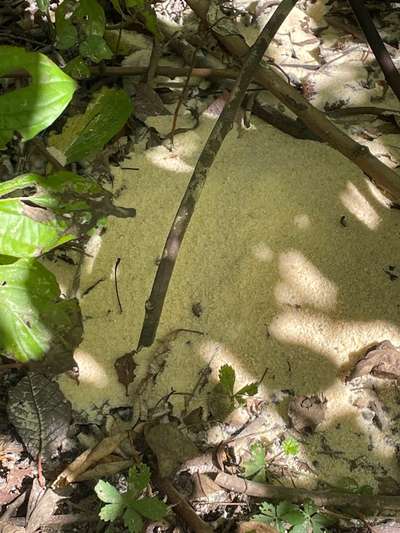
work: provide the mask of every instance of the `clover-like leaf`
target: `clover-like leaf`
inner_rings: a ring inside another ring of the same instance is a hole
[[[243,466],[244,468],[244,476],[248,479],[252,479],[259,482],[265,482],[266,478],[266,474],[265,470],[266,466],[265,461],[265,450],[261,443],[256,443],[251,446],[250,451],[250,458],[244,462]]]
[[[146,488],[150,481],[151,476],[151,472],[149,466],[142,463],[137,465],[133,465],[129,470],[128,479],[128,483],[129,491],[134,493],[139,494]]]
[[[46,56],[37,52],[30,52],[18,47],[8,46],[0,46],[0,76],[20,70],[24,70],[29,73],[31,80],[28,86],[7,92],[0,96],[0,148],[4,148],[6,144],[12,137],[15,131],[19,132],[24,140],[29,140],[53,123],[63,111],[70,101],[76,88],[76,83]]]
[[[283,451],[286,456],[295,455],[299,454],[299,444],[294,438],[290,437],[288,437],[283,441],[282,446]]]
[[[122,503],[122,497],[118,490],[111,484],[103,480],[99,480],[95,487],[95,491],[98,497],[102,502],[107,503],[114,504],[118,504]]]
[[[226,364],[219,369],[219,381],[222,386],[227,393],[233,395],[235,380],[236,378],[235,371],[230,365]]]
[[[133,508],[127,508],[123,516],[124,525],[127,527],[130,533],[139,533],[142,531],[144,523],[142,518],[140,514],[136,512]]]
[[[168,512],[168,506],[163,502],[156,497],[145,497],[134,501],[129,506],[146,518],[154,521],[159,520],[165,517]]]
[[[116,520],[122,514],[123,508],[121,504],[115,503],[113,504],[107,504],[102,507],[99,513],[99,516],[101,520],[108,522],[112,522]]]

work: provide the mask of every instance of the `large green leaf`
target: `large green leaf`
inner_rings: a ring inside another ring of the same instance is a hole
[[[134,216],[134,210],[125,210],[113,206],[108,192],[104,190],[95,182],[66,171],[61,171],[45,178],[35,174],[23,175],[0,184],[0,254],[17,257],[34,257],[39,256],[60,245],[77,238],[94,226],[100,218],[112,214],[119,216]],[[13,196],[4,198],[4,194]]]
[[[57,47],[62,50],[68,49],[76,45],[78,41],[78,32],[72,21],[72,14],[76,6],[77,5],[70,0],[64,0],[57,8],[55,12],[55,24],[57,39]]]
[[[104,10],[97,0],[80,0],[78,8],[75,12],[75,17],[80,21],[82,28],[87,35],[103,36],[105,29],[105,25],[106,23]]]
[[[60,290],[54,275],[36,260],[24,258],[10,262],[9,258],[5,258],[0,261],[0,349],[2,354],[22,362],[41,359],[46,356],[64,349],[72,350],[78,341],[81,334],[71,333],[78,328],[80,319],[79,307],[76,300],[60,300]]]
[[[79,161],[91,157],[100,152],[106,143],[121,129],[128,119],[132,111],[132,104],[130,98],[124,90],[104,88],[96,94],[83,115],[78,115],[69,119],[61,134],[50,137],[50,144],[64,154],[68,163]]]
[[[30,84],[25,87],[8,92],[0,96],[0,149],[4,147],[11,138],[15,131],[19,132],[25,140],[29,140],[53,123],[69,103],[76,88],[76,82],[65,73],[43,54],[35,52],[29,52],[19,47],[5,46],[0,46],[0,75],[8,74],[22,69],[28,72],[31,78]]]

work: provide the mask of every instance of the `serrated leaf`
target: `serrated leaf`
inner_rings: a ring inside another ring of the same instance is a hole
[[[103,36],[105,28],[105,15],[104,10],[97,0],[80,0],[79,5],[75,13],[75,18],[78,19],[83,30],[88,36]]]
[[[99,513],[99,518],[104,521],[108,522],[112,522],[114,521],[122,514],[123,508],[120,503],[109,503],[111,504],[104,505],[101,509]]]
[[[64,68],[64,72],[65,72],[73,78],[78,80],[82,79],[86,79],[90,77],[90,70],[82,57],[78,56],[67,63]]]
[[[283,517],[287,514],[297,511],[299,511],[299,507],[296,505],[286,501],[282,501],[277,505],[276,509],[276,513],[279,518]]]
[[[132,106],[130,98],[123,90],[105,88],[97,93],[83,115],[78,115],[69,119],[61,134],[50,138],[50,144],[65,154],[68,163],[79,161],[93,156],[102,150],[105,144],[121,129],[128,119],[132,111]]]
[[[294,509],[286,512],[281,515],[280,514],[280,519],[290,524],[295,526],[296,525],[303,524],[306,520],[306,519],[303,513],[298,509]]]
[[[66,74],[43,54],[36,52],[28,52],[21,48],[10,46],[0,46],[0,76],[23,69],[28,71],[32,79],[28,86],[8,92],[0,96],[0,148],[3,148],[12,137],[15,131],[19,132],[24,140],[29,140],[53,123],[63,111],[70,101],[76,88],[76,82]]]
[[[271,517],[263,514],[256,514],[251,517],[252,519],[258,522],[269,524],[274,521],[274,518]]]
[[[49,6],[49,0],[36,0],[37,5],[40,11],[45,12],[46,12]]]
[[[259,506],[259,509],[263,515],[267,516],[273,519],[276,517],[276,509],[274,505],[270,503],[266,502],[262,502]]]
[[[50,460],[55,454],[59,453],[58,449],[66,437],[71,418],[71,406],[60,391],[58,384],[50,380],[43,375],[35,372],[30,373],[19,381],[17,385],[10,389],[7,408],[9,419],[14,426],[31,456],[35,459],[40,455],[44,463]]]
[[[139,494],[146,488],[150,481],[151,476],[151,472],[149,466],[142,463],[138,465],[133,465],[129,470],[128,479],[128,483],[129,491],[134,493]]]
[[[261,444],[257,443],[252,445],[250,449],[250,458],[243,463],[244,469],[244,476],[248,479],[252,479],[259,482],[265,482],[266,478],[265,467],[265,449]]]
[[[318,509],[312,501],[308,501],[303,504],[303,510],[304,514],[310,517],[319,511],[318,510]]]
[[[94,35],[89,35],[85,40],[81,42],[79,49],[80,54],[84,57],[88,58],[95,63],[98,63],[103,60],[111,59],[113,54],[111,50],[102,36]]]
[[[235,380],[236,378],[235,371],[230,365],[226,364],[219,369],[219,381],[227,393],[233,395]]]
[[[290,529],[290,533],[308,533],[308,526],[307,522],[305,522],[300,524],[299,524]]]
[[[32,259],[20,259],[6,264],[0,264],[0,348],[2,354],[22,362],[41,359],[46,355],[52,355],[57,358],[64,355],[63,350],[69,357],[80,340],[82,329],[79,307],[76,300],[60,300],[60,291],[55,276],[36,260]]]
[[[156,497],[144,497],[140,499],[134,501],[129,505],[140,514],[146,518],[155,521],[160,520],[166,516],[168,512],[168,506],[163,502]]]
[[[246,385],[239,390],[235,394],[236,397],[249,396],[254,396],[258,391],[258,383],[251,383]]]
[[[98,497],[101,501],[105,503],[116,504],[122,504],[122,497],[118,490],[111,484],[103,480],[99,480],[95,487],[95,491]]]
[[[293,455],[297,455],[299,452],[299,444],[294,438],[290,437],[289,437],[284,440],[282,444],[282,448],[286,456]]]
[[[325,528],[331,526],[336,522],[335,518],[327,515],[325,514],[317,513],[312,516],[311,520],[313,524],[318,524],[321,528]]]
[[[76,45],[78,41],[78,31],[72,22],[72,18],[71,16],[76,6],[77,5],[68,0],[64,0],[57,8],[55,12],[56,44],[60,50],[66,50]]]
[[[144,523],[142,518],[133,508],[128,508],[125,512],[123,516],[124,525],[127,527],[130,533],[139,533],[142,531]]]

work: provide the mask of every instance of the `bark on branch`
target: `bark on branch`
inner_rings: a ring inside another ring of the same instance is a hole
[[[216,123],[200,155],[193,173],[179,207],[165,244],[150,296],[146,303],[144,320],[138,344],[137,351],[146,346],[151,346],[154,340],[161,315],[167,291],[182,241],[207,178],[209,171],[226,136],[232,128],[237,112],[241,105],[247,89],[266,50],[281,25],[298,0],[282,0],[279,6],[265,26],[252,47],[246,53],[242,68],[231,93],[230,97]]]
[[[302,503],[308,500],[312,500],[317,507],[349,507],[362,510],[364,515],[369,516],[384,512],[396,512],[398,515],[400,508],[400,496],[353,494],[330,491],[314,491],[303,489],[277,486],[251,481],[232,475],[221,472],[215,477],[214,482],[221,487],[234,492],[243,493],[253,497],[284,501],[289,501],[295,503]]]
[[[296,89],[292,87],[271,68],[259,66],[254,79],[262,86],[268,90],[301,119],[305,125],[321,139],[336,149],[354,163],[380,188],[385,192],[387,196],[397,203],[400,203],[400,176],[373,156],[368,148],[359,144],[338,128],[320,111],[311,105]],[[234,56],[240,59],[246,56],[249,48],[244,39],[239,32],[230,32],[227,36],[217,32],[213,26],[212,30],[222,46]],[[187,3],[202,20],[207,23],[208,0],[186,0]]]

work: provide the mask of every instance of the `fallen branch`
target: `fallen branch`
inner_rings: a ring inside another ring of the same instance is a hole
[[[259,66],[254,79],[262,86],[268,90],[298,116],[309,129],[318,137],[340,152],[355,164],[380,188],[396,203],[400,203],[400,176],[372,155],[367,147],[359,144],[333,124],[323,113],[314,107],[295,89],[288,84],[271,68],[264,66]],[[218,29],[218,22],[212,25],[212,31],[222,46],[238,59],[244,59],[249,49],[244,39],[238,31],[222,34]],[[207,22],[208,0],[185,0],[192,9],[203,21]]]
[[[348,0],[351,6],[355,16],[377,61],[381,68],[387,82],[399,100],[400,100],[400,75],[393,62],[390,55],[385,46],[379,34],[367,9],[362,0]]]
[[[170,481],[166,479],[156,478],[156,483],[161,490],[166,494],[168,499],[174,506],[174,510],[190,528],[194,533],[211,533],[215,530],[199,517],[194,510],[182,495],[178,492]]]
[[[234,492],[246,494],[253,497],[298,503],[302,503],[308,500],[312,500],[317,507],[350,507],[362,510],[364,515],[376,515],[376,513],[388,512],[388,511],[400,514],[400,496],[369,495],[361,494],[353,494],[330,491],[314,491],[303,489],[277,486],[251,481],[232,475],[221,472],[215,477],[214,482],[221,487]]]
[[[233,126],[236,115],[240,107],[248,87],[267,48],[281,25],[295,4],[297,0],[283,0],[265,26],[254,44],[248,52],[241,71],[232,90],[229,99],[219,117],[200,155],[180,205],[167,238],[151,292],[150,296],[145,305],[145,316],[138,344],[137,351],[146,346],[151,346],[154,340],[160,319],[165,299],[180,247],[197,203],[199,199],[210,169],[225,138]]]
[[[196,68],[192,69],[189,67],[157,66],[154,72],[158,75],[165,76],[172,78],[177,77],[181,77],[190,75],[194,77],[209,78],[232,79],[236,79],[239,74],[238,70],[226,68]],[[149,66],[139,67],[98,66],[90,67],[90,72],[92,76],[112,77],[137,76],[145,74],[149,71]],[[26,77],[26,74],[17,72],[7,77]]]

